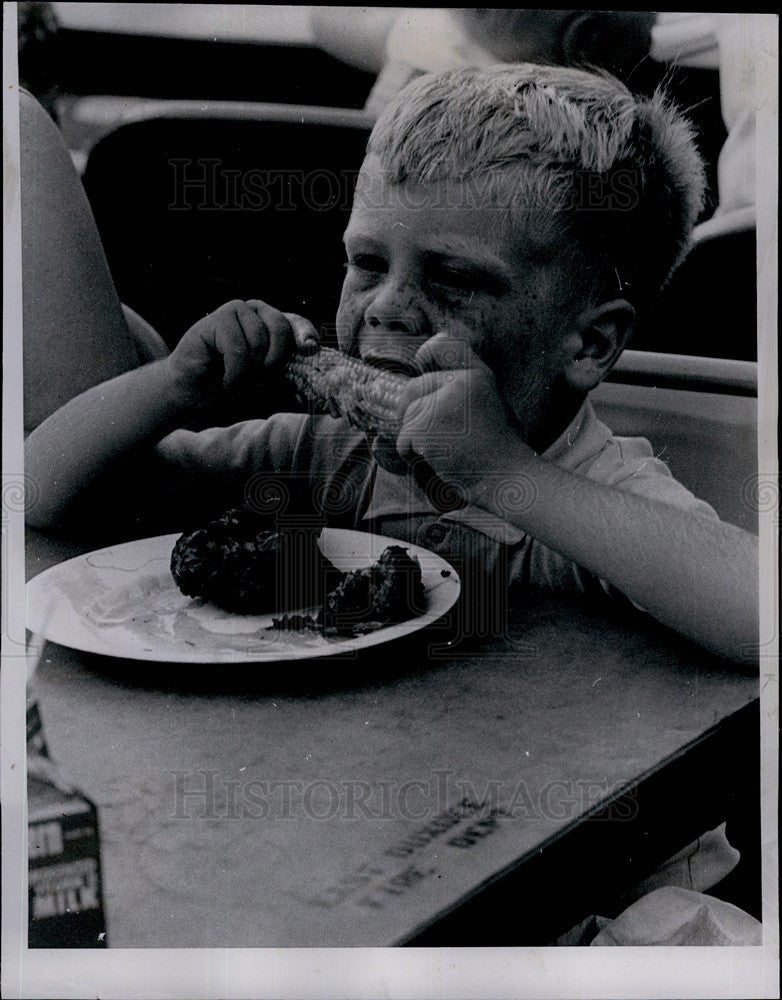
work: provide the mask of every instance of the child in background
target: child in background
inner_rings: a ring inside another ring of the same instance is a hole
[[[423,73],[492,66],[499,62],[515,63],[524,62],[606,69],[626,82],[648,55],[655,12],[631,11],[538,10],[510,8],[376,8],[311,7],[310,25],[319,44],[331,54],[352,65],[379,74],[364,107],[376,116],[402,87]]]
[[[644,439],[616,439],[592,411],[587,394],[605,377],[621,352],[638,311],[647,310],[685,251],[703,194],[703,170],[687,125],[660,97],[638,102],[618,81],[574,70],[521,65],[420,77],[391,102],[372,131],[345,240],[348,264],[336,323],[341,350],[410,374],[401,432],[394,441],[369,441],[343,419],[290,413],[197,433],[183,429],[208,401],[244,386],[251,395],[278,378],[286,354],[317,346],[318,334],[307,320],[258,301],[228,303],[189,329],[170,356],[90,389],[56,411],[27,438],[27,473],[39,484],[28,510],[28,523],[45,528],[128,512],[132,524],[147,528],[216,512],[249,497],[266,476],[287,482],[292,502],[319,509],[331,523],[377,531],[436,549],[472,575],[567,590],[617,593],[702,645],[737,660],[752,662],[757,641],[757,540],[727,523],[675,481]],[[421,460],[462,496],[465,506],[442,514],[409,472]]]

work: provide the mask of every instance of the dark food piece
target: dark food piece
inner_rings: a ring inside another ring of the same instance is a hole
[[[374,566],[346,573],[339,572],[322,554],[317,543],[319,529],[293,526],[284,530],[269,530],[265,520],[248,508],[231,509],[205,527],[178,538],[171,556],[171,573],[180,590],[189,597],[200,598],[234,613],[251,614],[272,611],[294,612],[324,602],[317,616],[287,613],[274,621],[273,628],[298,630],[312,628],[334,635],[346,635],[369,631],[422,614],[426,605],[420,565],[402,546],[388,546]]]
[[[293,526],[284,530],[268,530],[260,516],[248,509],[232,509],[204,528],[182,536],[177,542],[172,553],[171,572],[181,591],[188,596],[201,598],[229,611],[246,614],[311,606],[321,601],[324,580],[336,571],[322,555],[317,544],[319,530],[307,527],[301,528]]]
[[[400,546],[389,546],[383,553],[377,563],[368,568],[346,573],[340,583],[326,595],[319,622],[326,631],[340,634],[366,631],[370,628],[403,621],[423,613],[425,609],[425,598],[420,567],[417,559],[409,555],[406,549]]]

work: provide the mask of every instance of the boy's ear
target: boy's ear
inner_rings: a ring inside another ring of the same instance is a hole
[[[623,350],[634,323],[635,313],[633,306],[626,299],[616,299],[581,313],[571,333],[566,340],[567,363],[564,375],[571,388],[579,392],[587,392],[596,387],[606,376]]]

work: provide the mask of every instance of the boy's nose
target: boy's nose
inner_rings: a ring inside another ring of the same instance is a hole
[[[379,333],[408,334],[414,337],[426,335],[426,315],[415,289],[408,283],[387,281],[378,289],[365,310],[364,316],[365,326]]]

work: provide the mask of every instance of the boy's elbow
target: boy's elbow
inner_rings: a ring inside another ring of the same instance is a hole
[[[759,537],[742,529],[736,529],[739,540],[738,551],[736,555],[738,592],[734,605],[735,611],[735,634],[739,635],[741,640],[735,658],[736,662],[757,671],[762,653]]]
[[[760,623],[760,588],[757,537],[741,529],[730,526],[725,532],[731,542],[723,586],[709,588],[705,596],[711,596],[709,617],[712,641],[704,643],[716,652],[738,664],[756,671],[762,651]]]
[[[715,641],[709,641],[702,643],[713,652],[752,673],[757,672],[761,650],[757,628],[751,626],[758,624],[755,618],[750,627],[742,628],[741,623],[737,623],[736,627],[730,634]]]

